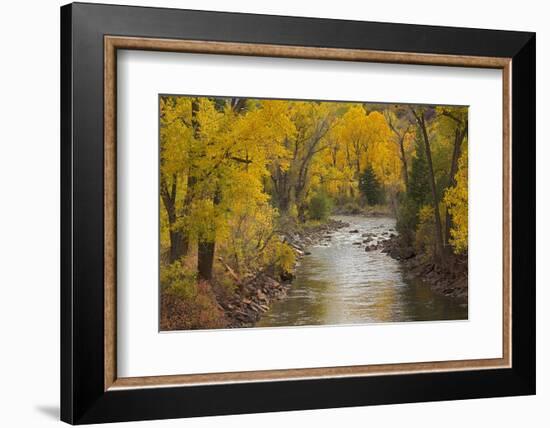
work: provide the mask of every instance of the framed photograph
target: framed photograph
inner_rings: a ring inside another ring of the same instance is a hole
[[[535,33],[75,3],[61,7],[61,250],[61,419],[75,424],[535,394]]]

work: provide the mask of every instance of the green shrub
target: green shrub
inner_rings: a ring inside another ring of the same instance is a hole
[[[183,265],[181,261],[176,261],[171,264],[163,266],[160,272],[160,281],[162,289],[167,292],[178,296],[185,299],[191,299],[196,295],[197,291],[196,284],[197,280],[196,273],[192,272]]]
[[[311,199],[309,204],[308,213],[310,219],[320,221],[325,220],[329,217],[332,210],[332,202],[330,198],[324,193],[316,193]]]

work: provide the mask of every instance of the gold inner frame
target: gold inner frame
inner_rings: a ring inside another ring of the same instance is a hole
[[[318,378],[353,377],[374,375],[504,368],[511,367],[511,268],[511,186],[512,182],[511,145],[511,58],[465,56],[308,47],[222,42],[181,40],[109,36],[104,36],[104,387],[105,391],[112,389],[245,382]],[[116,356],[116,227],[117,223],[116,212],[116,122],[117,49],[272,57],[428,65],[502,69],[503,86],[503,287],[502,358],[391,364],[365,365],[315,368],[271,370],[121,378],[117,377]]]

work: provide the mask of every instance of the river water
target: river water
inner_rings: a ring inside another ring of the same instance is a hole
[[[269,310],[256,325],[262,327],[344,324],[468,319],[467,303],[433,293],[428,285],[419,280],[407,279],[399,262],[378,250],[366,252],[363,245],[356,245],[364,239],[360,234],[371,233],[380,236],[395,231],[395,219],[386,217],[336,216],[336,219],[348,222],[350,226],[331,233],[331,237],[320,244],[307,248],[311,254],[302,257],[296,270],[296,276],[285,299],[274,302]],[[349,233],[357,228],[358,233]]]

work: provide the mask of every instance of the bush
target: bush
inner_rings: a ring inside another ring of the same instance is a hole
[[[259,257],[265,272],[268,272],[275,277],[287,275],[288,273],[292,271],[296,262],[296,255],[293,249],[286,243],[275,237],[273,237],[262,252]]]
[[[178,330],[197,329],[222,328],[227,326],[227,321],[222,310],[217,303],[214,295],[210,287],[209,283],[203,281],[196,284],[194,297],[186,298],[165,291],[161,296],[161,314],[160,325],[162,330]]]
[[[179,260],[169,265],[163,266],[161,274],[161,329],[166,330],[194,329],[199,328],[221,328],[227,325],[223,312],[218,305],[217,300],[208,282],[197,282],[196,275],[184,266]]]
[[[361,207],[357,202],[353,201],[354,202],[348,202],[343,205],[341,209],[341,213],[343,214],[354,215],[358,215],[363,213],[363,209]]]
[[[197,291],[196,286],[197,278],[196,273],[185,267],[181,261],[176,261],[168,265],[163,266],[160,270],[160,278],[161,288],[165,291],[183,298],[189,299],[195,296]]]
[[[324,193],[318,193],[312,197],[309,204],[308,213],[310,219],[320,221],[325,220],[329,217],[332,210],[332,202],[330,198]]]
[[[418,215],[418,219],[417,230],[415,238],[415,247],[418,253],[424,252],[428,255],[432,257],[435,253],[434,230],[434,208],[428,205],[425,205],[420,208]]]

